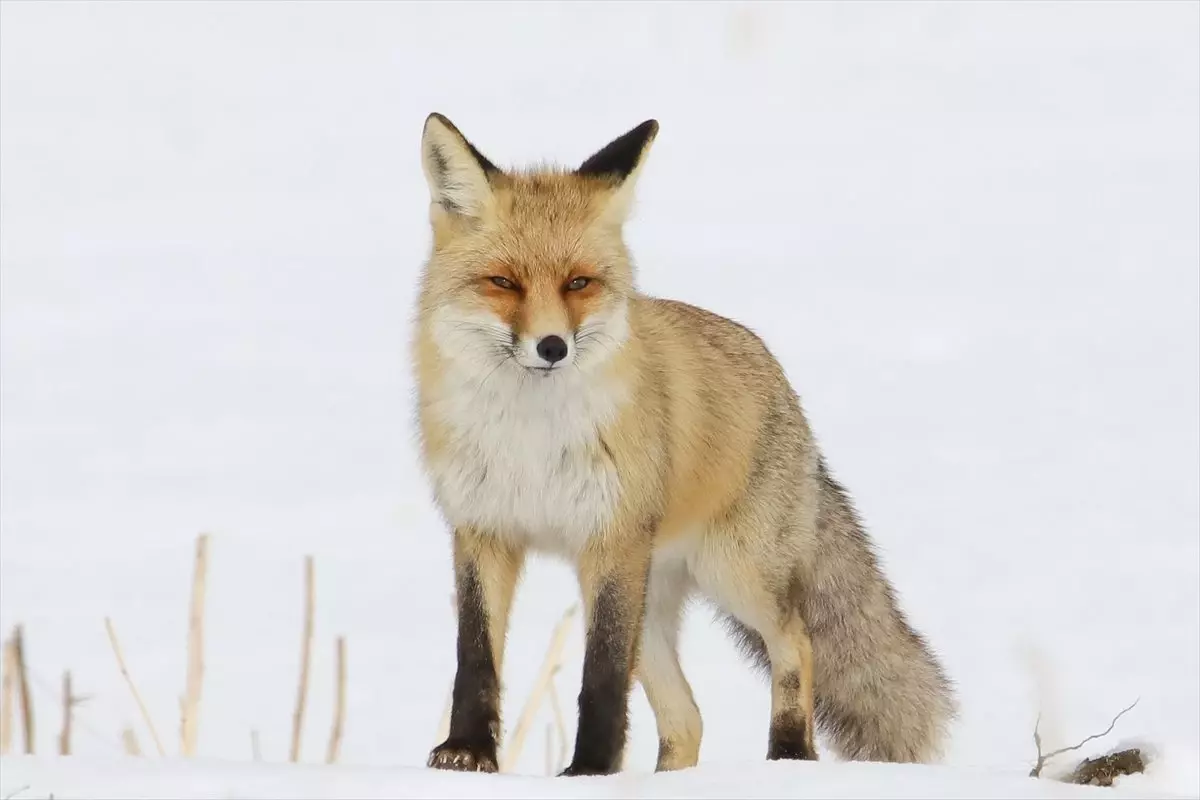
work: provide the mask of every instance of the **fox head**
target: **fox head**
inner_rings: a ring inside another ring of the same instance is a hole
[[[575,368],[584,373],[618,350],[628,335],[627,307],[634,290],[633,267],[621,233],[632,204],[633,188],[658,129],[656,120],[645,121],[590,156],[574,169],[547,167],[520,171],[502,170],[489,160],[444,116],[432,113],[426,120],[422,140],[422,164],[429,188],[433,249],[424,272],[420,308],[433,342],[446,357],[469,361],[475,366],[524,370],[547,379]]]

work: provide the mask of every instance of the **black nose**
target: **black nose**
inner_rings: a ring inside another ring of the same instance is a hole
[[[552,364],[560,361],[565,358],[568,352],[568,348],[566,342],[560,337],[556,335],[548,335],[539,340],[536,349],[539,356],[546,361]]]

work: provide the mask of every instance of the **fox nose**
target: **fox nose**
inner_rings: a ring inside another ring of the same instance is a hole
[[[545,361],[553,364],[562,360],[567,356],[568,350],[567,343],[560,337],[556,335],[548,335],[539,340],[536,347],[537,354]]]

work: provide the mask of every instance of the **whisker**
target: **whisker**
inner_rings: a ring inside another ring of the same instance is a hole
[[[597,325],[595,328],[584,328],[576,335],[576,343],[581,355],[585,355],[592,352],[598,348],[612,353],[619,349],[621,343],[614,337],[604,331]]]
[[[479,395],[490,378],[503,366],[509,361],[513,359],[511,352],[507,357],[499,361],[487,374],[480,383],[475,394],[472,399],[472,404],[477,400]]]

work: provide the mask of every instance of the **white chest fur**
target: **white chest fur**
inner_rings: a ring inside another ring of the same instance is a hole
[[[486,370],[466,359],[450,359],[426,394],[426,413],[434,415],[449,435],[449,441],[426,458],[438,503],[451,525],[476,527],[501,536],[519,538],[535,549],[566,555],[578,553],[590,537],[600,532],[613,517],[620,495],[620,482],[614,463],[599,438],[602,427],[613,418],[622,400],[620,391],[573,367],[547,377],[531,373],[511,362]]]

